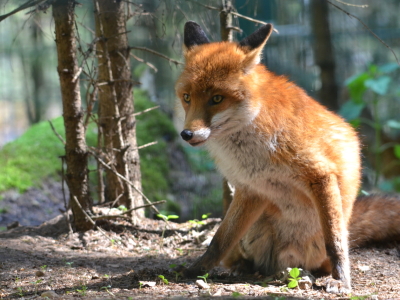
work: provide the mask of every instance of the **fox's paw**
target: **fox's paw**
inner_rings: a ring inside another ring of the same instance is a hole
[[[347,294],[351,293],[351,288],[350,284],[347,283],[347,284],[339,280],[336,280],[331,278],[326,281],[326,291],[330,293],[341,294]]]
[[[182,277],[187,278],[195,278],[200,275],[204,275],[207,272],[201,268],[199,268],[195,266],[186,267],[182,265],[181,265],[177,267],[172,271],[179,273]]]

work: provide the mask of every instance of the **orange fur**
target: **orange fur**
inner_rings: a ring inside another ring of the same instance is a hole
[[[272,30],[272,25],[267,25],[239,44],[230,42],[208,43],[204,38],[197,24],[190,22],[185,29],[185,67],[176,84],[176,91],[186,115],[182,137],[193,146],[205,144],[221,172],[236,188],[233,200],[222,223],[205,254],[186,271],[187,275],[204,272],[221,263],[235,271],[249,270],[272,274],[287,267],[300,267],[316,271],[330,271],[336,280],[326,285],[329,292],[349,292],[351,288],[347,230],[360,182],[360,163],[358,138],[352,127],[310,97],[300,88],[282,76],[277,76],[258,63],[260,54]],[[215,94],[221,96],[223,100],[217,103],[213,102]],[[200,34],[201,39],[196,39],[196,34]]]

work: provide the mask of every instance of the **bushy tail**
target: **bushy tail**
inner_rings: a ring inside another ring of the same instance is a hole
[[[350,247],[364,246],[371,243],[395,241],[400,241],[400,196],[374,194],[367,196],[362,196],[358,197],[354,205],[349,228],[349,235]]]

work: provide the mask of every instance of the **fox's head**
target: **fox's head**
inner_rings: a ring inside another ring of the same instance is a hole
[[[190,21],[185,24],[184,35],[184,47],[185,65],[183,71],[176,84],[176,93],[180,100],[185,112],[185,124],[180,136],[192,146],[197,146],[204,143],[211,137],[216,138],[236,131],[253,120],[257,115],[260,109],[260,103],[257,99],[263,95],[254,95],[254,87],[258,85],[256,68],[260,61],[261,52],[273,29],[272,24],[266,24],[249,36],[238,43],[230,42],[222,42],[210,43],[205,33],[197,23]]]

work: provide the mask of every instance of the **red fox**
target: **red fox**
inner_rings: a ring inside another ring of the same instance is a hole
[[[263,274],[273,274],[288,267],[301,267],[310,271],[332,272],[333,279],[327,282],[326,291],[336,293],[349,293],[351,288],[349,256],[348,252],[349,224],[351,245],[358,245],[376,239],[399,237],[400,233],[399,219],[400,199],[382,198],[383,203],[376,202],[377,196],[355,201],[360,185],[360,144],[355,130],[340,117],[328,110],[310,97],[300,88],[282,76],[275,75],[260,64],[261,52],[273,29],[271,24],[264,25],[239,43],[229,42],[211,43],[199,25],[191,21],[186,23],[184,31],[184,46],[185,66],[176,84],[176,91],[185,112],[185,120],[181,137],[192,146],[205,145],[220,171],[235,187],[234,198],[221,224],[205,254],[183,272],[188,276],[203,274],[220,263],[235,271],[257,271]],[[369,207],[374,206],[374,211],[378,205],[399,205],[398,211],[380,209],[382,219],[375,225]]]

